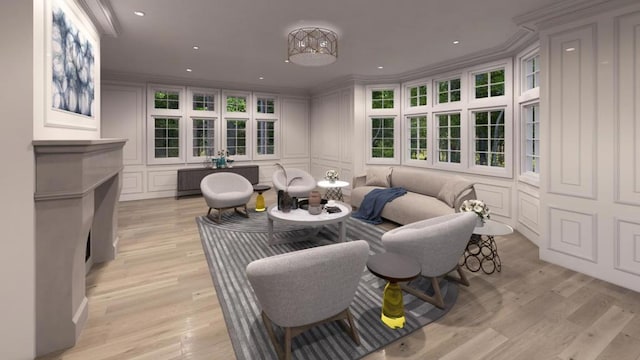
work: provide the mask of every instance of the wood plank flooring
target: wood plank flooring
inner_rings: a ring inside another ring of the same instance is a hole
[[[503,264],[502,272],[490,275],[469,273],[470,287],[461,287],[457,303],[445,317],[367,356],[366,360],[398,359],[539,360],[640,360],[640,294],[539,260],[537,248],[518,233],[496,239]],[[116,260],[94,266],[87,278],[87,294],[89,301],[89,318],[76,347],[45,356],[40,359],[217,359],[235,359],[234,354],[200,241],[194,217],[205,214],[207,209],[201,196],[177,200],[170,198],[119,203],[120,252]],[[275,202],[275,192],[271,190],[264,194],[268,204]],[[382,224],[382,228],[392,228],[394,224]],[[254,208],[255,194],[249,207]]]

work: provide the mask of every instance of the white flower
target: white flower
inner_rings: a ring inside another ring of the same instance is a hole
[[[461,212],[474,212],[478,216],[482,218],[489,218],[490,211],[487,205],[480,200],[465,200],[461,206],[460,209]]]

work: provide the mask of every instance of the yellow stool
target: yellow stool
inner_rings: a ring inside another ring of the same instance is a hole
[[[268,190],[272,188],[271,187],[267,185],[255,184],[253,187],[254,191],[258,193],[256,200],[256,206],[255,211],[260,212],[265,211],[266,209],[264,197],[262,194],[263,192]]]

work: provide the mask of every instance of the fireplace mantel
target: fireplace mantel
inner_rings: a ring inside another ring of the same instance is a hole
[[[95,140],[33,140],[36,169],[35,210],[36,216],[36,351],[38,356],[74,345],[86,321],[88,309],[85,287],[85,259],[86,241],[91,230],[93,262],[111,261],[117,253],[117,202],[119,197],[123,164],[122,150],[126,139],[99,139]]]

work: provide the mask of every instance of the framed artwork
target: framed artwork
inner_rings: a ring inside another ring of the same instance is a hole
[[[45,39],[46,46],[45,73],[46,104],[45,115],[45,126],[72,128],[91,130],[97,130],[100,119],[100,49],[99,34],[86,14],[74,0],[49,0],[45,16],[47,17]]]

